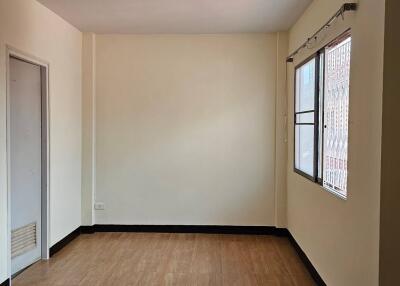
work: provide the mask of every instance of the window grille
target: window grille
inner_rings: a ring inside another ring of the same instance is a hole
[[[325,84],[324,103],[324,122],[325,126],[324,131],[323,178],[323,186],[346,196],[347,188],[347,169],[348,147],[348,125],[349,103],[349,89],[350,67],[351,37],[335,46],[326,48]]]

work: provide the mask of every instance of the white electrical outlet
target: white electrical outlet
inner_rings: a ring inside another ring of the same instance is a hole
[[[96,202],[94,205],[94,209],[97,210],[104,210],[105,206],[106,205],[102,202]]]

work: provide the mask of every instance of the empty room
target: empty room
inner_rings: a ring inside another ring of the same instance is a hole
[[[125,286],[202,285],[227,286],[395,286],[400,285],[400,188],[398,182],[400,159],[399,38],[400,0],[0,0],[0,286]]]

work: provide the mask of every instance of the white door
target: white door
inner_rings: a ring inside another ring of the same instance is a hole
[[[41,126],[41,110],[42,106],[41,99],[41,67],[15,58],[10,58],[10,144],[10,182],[11,204],[11,252],[12,264],[11,269],[13,274],[27,267],[41,258],[41,207],[42,185],[42,172],[41,168],[42,162],[41,148],[42,143]]]

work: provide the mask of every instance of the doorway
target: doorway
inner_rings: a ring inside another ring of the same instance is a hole
[[[11,265],[11,275],[13,276],[42,258],[48,258],[48,189],[48,174],[48,150],[47,137],[48,133],[47,114],[47,89],[47,66],[23,56],[10,52],[8,58],[8,98],[7,104],[8,163],[9,218],[10,230],[9,242]]]

